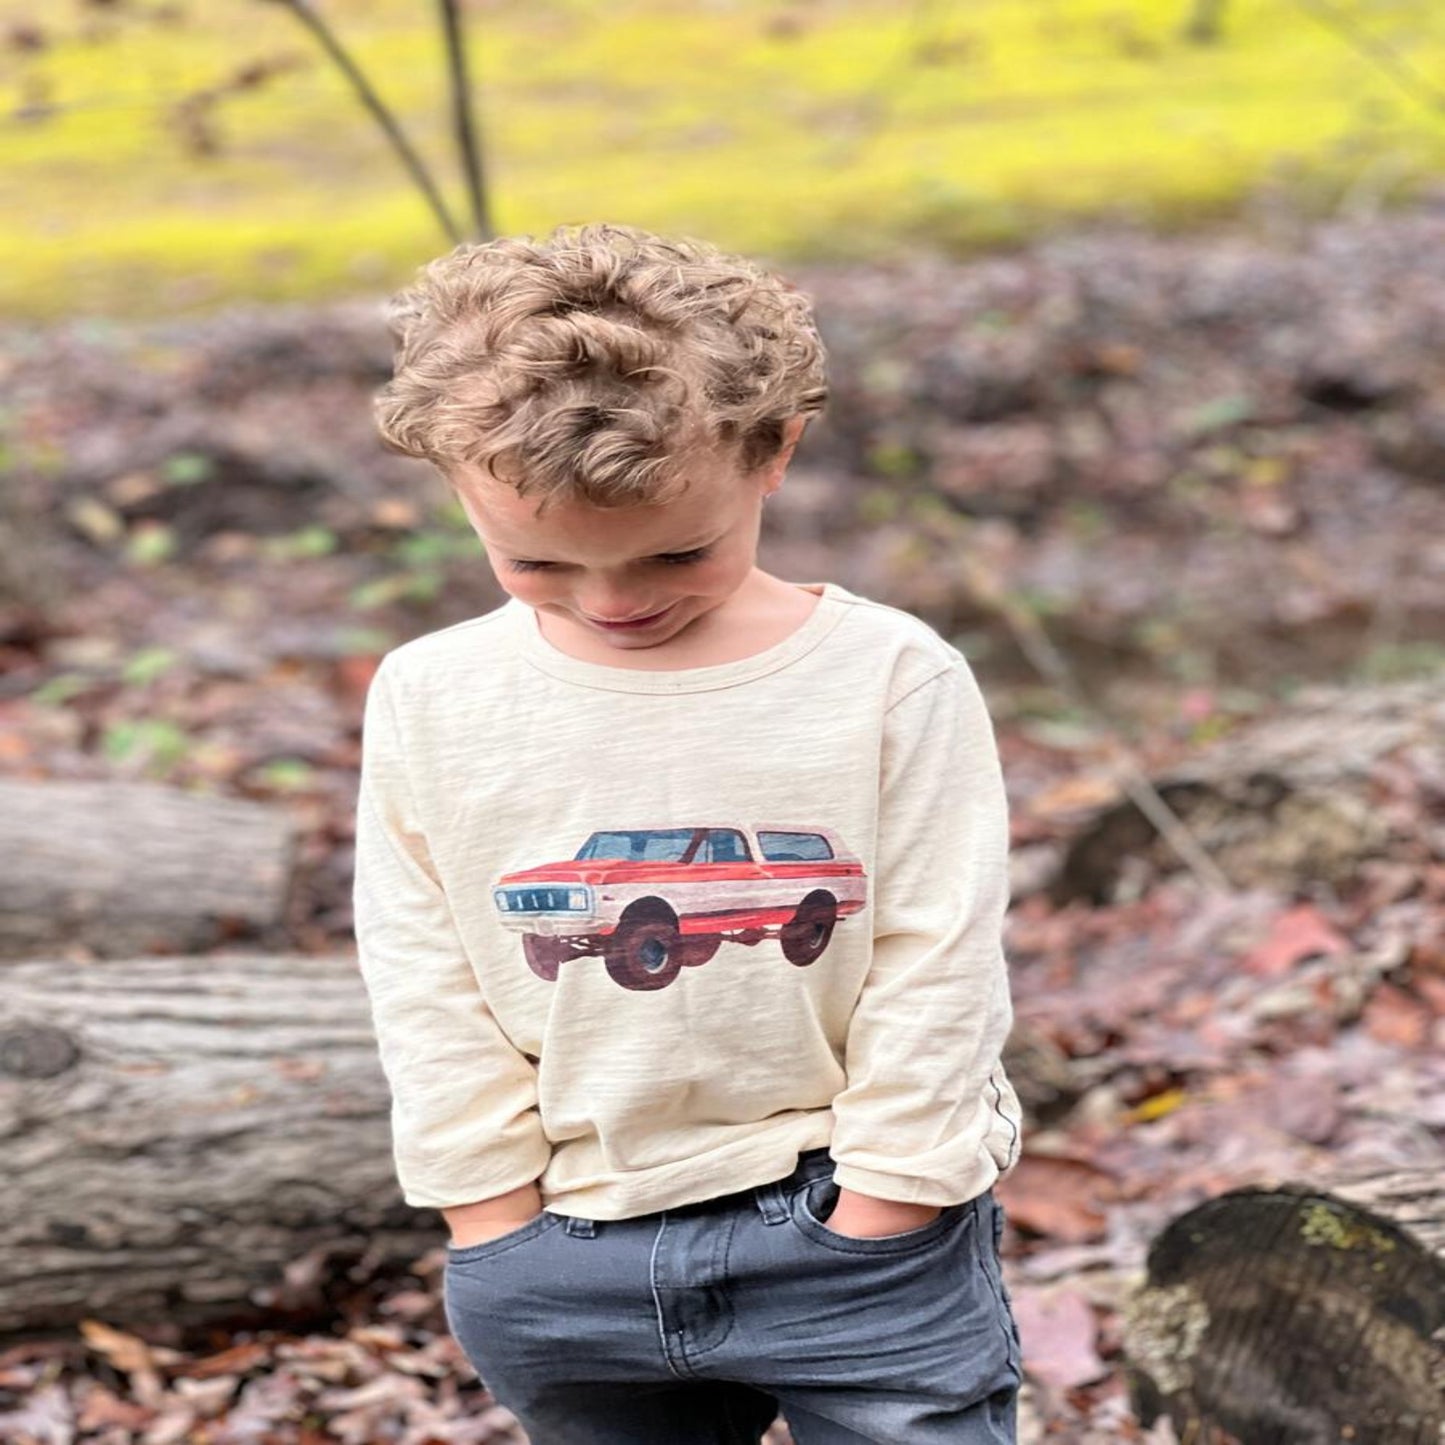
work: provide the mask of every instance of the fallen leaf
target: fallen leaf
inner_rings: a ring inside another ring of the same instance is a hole
[[[403,1331],[395,1325],[369,1324],[356,1327],[349,1332],[349,1339],[356,1343],[371,1349],[387,1352],[406,1348],[406,1339]]]
[[[1172,1088],[1146,1099],[1124,1115],[1125,1121],[1131,1123],[1149,1122],[1161,1118],[1182,1106],[1189,1097],[1185,1090],[1178,1088]]]
[[[1006,1178],[1000,1181],[995,1190],[1009,1220],[1019,1227],[1066,1243],[1082,1243],[1101,1238],[1105,1231],[1105,1202],[1117,1197],[1117,1182],[1111,1174],[1085,1160],[1063,1155],[1030,1154],[1026,1152]]]
[[[16,1412],[0,1412],[0,1439],[18,1445],[55,1445],[74,1439],[74,1425],[71,1403],[64,1388],[57,1383],[37,1389]]]
[[[1274,977],[1287,973],[1304,959],[1321,954],[1334,954],[1347,951],[1350,943],[1312,904],[1302,904],[1276,917],[1264,940],[1240,958],[1240,967],[1260,977]]]
[[[237,1376],[220,1375],[203,1380],[192,1378],[180,1378],[175,1383],[175,1394],[198,1414],[207,1418],[219,1416],[232,1399],[239,1381]]]
[[[416,504],[406,498],[387,497],[375,502],[371,508],[371,516],[374,523],[381,527],[402,530],[412,530],[420,524],[420,518]]]
[[[434,1296],[420,1289],[402,1289],[394,1293],[378,1306],[379,1313],[396,1316],[408,1322],[424,1321],[438,1307]]]
[[[192,1435],[197,1413],[186,1405],[173,1402],[146,1427],[140,1437],[140,1445],[178,1445]]]
[[[1020,1286],[1012,1291],[1014,1313],[1022,1341],[1025,1374],[1044,1384],[1062,1391],[1093,1382],[1108,1373],[1108,1366],[1100,1359],[1096,1347],[1097,1325],[1094,1309],[1082,1292],[1066,1286],[1042,1288]]]
[[[1366,1031],[1377,1041],[1411,1049],[1419,1048],[1430,1034],[1431,1012],[1422,1001],[1404,990],[1386,982],[1376,989],[1364,1007],[1362,1018]]]
[[[97,1320],[87,1319],[80,1322],[80,1331],[92,1348],[103,1355],[119,1370],[128,1374],[155,1368],[152,1346],[137,1336],[117,1330]]]
[[[204,1379],[216,1376],[238,1375],[269,1361],[272,1351],[267,1344],[256,1342],[243,1342],[214,1354],[191,1361],[179,1367],[175,1373],[197,1379]]]
[[[94,497],[81,496],[74,499],[66,509],[66,514],[71,523],[91,541],[100,544],[110,544],[125,534],[125,524],[116,512]]]
[[[76,1420],[77,1429],[84,1433],[97,1432],[113,1427],[138,1433],[154,1415],[154,1411],[120,1398],[97,1382],[92,1381],[85,1393]]]
[[[1058,820],[1093,811],[1116,802],[1120,794],[1118,783],[1110,777],[1082,774],[1069,776],[1033,795],[1028,801],[1028,810],[1037,817]]]
[[[136,1401],[152,1410],[160,1409],[166,1397],[166,1389],[157,1366],[179,1362],[183,1357],[178,1351],[165,1347],[151,1345],[134,1335],[117,1330],[97,1320],[87,1319],[79,1322],[79,1329],[92,1349],[106,1356],[114,1367],[129,1376],[130,1390]]]
[[[343,698],[359,703],[365,696],[379,665],[379,656],[367,653],[347,654],[336,661],[335,668],[336,674]]]
[[[1414,980],[1414,988],[1424,1004],[1438,1017],[1445,1018],[1445,978],[1429,975],[1422,975]]]

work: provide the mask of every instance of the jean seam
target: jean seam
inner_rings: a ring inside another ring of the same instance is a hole
[[[1012,1369],[1022,1379],[1021,1342],[1003,1276],[999,1244],[1002,1228],[1002,1213],[996,1201],[989,1199],[991,1213],[989,1235],[981,1243],[984,1253],[984,1271],[1003,1317],[1002,1322],[1006,1348],[1006,1357]],[[975,1202],[976,1211],[985,1196],[980,1196]]]
[[[649,1258],[648,1278],[654,1308],[656,1329],[661,1357],[668,1371],[675,1379],[684,1380],[691,1378],[678,1370],[668,1341],[665,1312],[657,1281],[657,1256],[666,1226],[666,1217],[664,1212],[657,1216],[657,1227]]]

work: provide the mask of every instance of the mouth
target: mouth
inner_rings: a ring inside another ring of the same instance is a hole
[[[655,613],[624,621],[612,622],[592,618],[582,614],[592,625],[609,630],[634,630],[649,626],[659,621],[667,615],[675,604],[670,604],[667,608]]]

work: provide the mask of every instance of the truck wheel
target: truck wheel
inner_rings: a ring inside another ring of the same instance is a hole
[[[527,934],[523,936],[523,949],[526,960],[534,974],[546,981],[553,982],[557,980],[560,966],[567,953],[566,945],[562,940],[541,935]]]
[[[674,981],[683,967],[681,941],[676,924],[663,919],[643,919],[629,922],[625,919],[605,942],[604,961],[610,976],[622,986],[635,991],[655,991],[666,987]]]
[[[682,938],[677,945],[676,953],[683,967],[695,967],[705,964],[713,958],[721,945],[722,939],[720,935],[695,935]]]
[[[824,893],[810,896],[803,901],[792,919],[781,928],[779,938],[783,954],[790,963],[800,967],[810,965],[826,950],[837,920],[837,903],[832,896]]]

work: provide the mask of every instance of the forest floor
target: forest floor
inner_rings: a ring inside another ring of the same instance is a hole
[[[995,717],[1013,814],[1014,900],[1007,936],[1019,1021],[1014,1064],[1031,1118],[1027,1153],[1000,1191],[1009,1215],[1005,1265],[1025,1343],[1025,1442],[1159,1441],[1130,1416],[1120,1350],[1122,1306],[1159,1228],[1188,1207],[1231,1186],[1445,1165],[1445,753],[1440,740],[1391,752],[1349,783],[1383,825],[1362,841],[1229,865],[1224,889],[1158,846],[1080,866],[1125,793],[1124,759],[1156,779],[1284,714],[1321,715],[1330,699],[1445,684],[1445,216],[1424,211],[1368,220],[1160,238],[1129,229],[1084,231],[976,262],[816,268],[796,278],[815,296],[832,360],[833,401],[769,512],[762,564],[798,582],[825,578],[922,615],[969,654]],[[0,768],[15,778],[131,778],[270,802],[293,816],[305,840],[286,930],[258,944],[333,953],[351,948],[349,886],[361,702],[379,655],[400,641],[490,609],[502,599],[477,543],[437,478],[374,442],[366,403],[390,365],[379,306],[235,310],[184,323],[72,323],[0,331],[5,488],[0,505]],[[468,1442],[516,1438],[457,1353],[440,1311],[440,1247],[400,1274],[358,1266],[326,1285],[335,1318],[308,1331],[214,1332],[200,1341],[108,1319],[66,1337],[0,1345],[0,1438],[21,1442]]]

